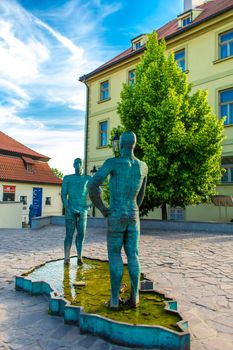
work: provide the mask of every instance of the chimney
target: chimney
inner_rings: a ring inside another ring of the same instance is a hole
[[[205,2],[207,1],[204,0],[184,0],[184,12],[188,11],[195,8],[196,7],[204,3]]]

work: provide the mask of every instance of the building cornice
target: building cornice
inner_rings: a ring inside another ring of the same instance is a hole
[[[200,26],[200,30],[204,30],[203,29],[202,25],[207,22],[230,11],[233,10],[233,4],[205,18],[194,23],[189,24],[188,26],[180,29],[174,33],[166,36],[164,38],[167,43],[167,44],[171,44],[168,42],[174,39],[176,39],[180,36],[181,37],[177,39],[180,39],[182,38],[184,34],[190,35],[192,30]],[[91,78],[103,73],[104,71],[108,71],[109,69],[119,65],[121,63],[126,62],[131,58],[139,56],[143,53],[146,48],[145,45],[140,48],[134,51],[129,52],[129,53],[124,56],[117,59],[113,62],[110,61],[109,64],[105,64],[104,66],[101,66],[93,71],[87,74],[80,77],[78,81],[85,82],[86,82]],[[208,28],[208,23],[207,26]]]

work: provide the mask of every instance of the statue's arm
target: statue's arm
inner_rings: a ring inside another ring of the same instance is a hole
[[[68,186],[67,179],[65,176],[62,183],[61,194],[61,196],[62,202],[65,208],[66,208],[69,206],[68,197],[67,199],[68,190]]]
[[[147,179],[146,175],[143,180],[143,182],[141,188],[137,197],[137,203],[138,207],[140,207],[143,201],[145,193],[147,180]]]
[[[102,166],[91,179],[88,184],[89,195],[91,200],[95,207],[96,207],[100,210],[104,217],[108,217],[109,210],[104,204],[101,197],[101,192],[99,187],[104,181],[110,173],[111,170],[109,166],[108,161],[105,161],[105,162]]]

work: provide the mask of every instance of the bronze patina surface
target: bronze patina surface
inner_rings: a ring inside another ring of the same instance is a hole
[[[88,203],[88,193],[87,184],[91,177],[86,175],[82,175],[82,161],[80,158],[76,158],[73,165],[75,170],[75,174],[70,175],[66,175],[63,180],[62,187],[61,196],[63,204],[65,208],[66,222],[66,234],[64,244],[65,259],[65,263],[68,264],[70,259],[70,251],[75,230],[77,228],[77,233],[75,241],[78,259],[78,263],[82,265],[82,256],[83,244],[85,236],[87,220],[87,211],[90,205]]]
[[[146,179],[148,171],[147,165],[134,156],[134,150],[136,143],[136,135],[132,132],[124,132],[120,138],[120,157],[107,159],[91,180],[88,185],[90,197],[93,203],[102,213],[107,218],[108,224],[107,243],[110,273],[111,289],[111,298],[109,304],[110,308],[119,308],[119,297],[123,273],[123,263],[121,255],[121,251],[123,246],[127,257],[131,288],[129,303],[134,307],[138,305],[139,301],[139,291],[140,265],[138,257],[138,244],[140,232],[139,207],[142,203],[146,185]],[[110,205],[108,209],[104,204],[101,198],[99,186],[103,183],[109,175]]]

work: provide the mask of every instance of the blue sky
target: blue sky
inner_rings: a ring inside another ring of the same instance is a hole
[[[129,47],[132,38],[142,33],[148,33],[161,26],[181,13],[183,8],[183,0],[149,0],[145,1],[121,0],[110,1],[100,0],[0,0],[0,130],[37,151],[51,157],[50,165],[58,168],[66,174],[72,172],[72,165],[74,157],[83,157],[84,141],[85,99],[85,86],[78,81],[78,77],[89,72]]]

